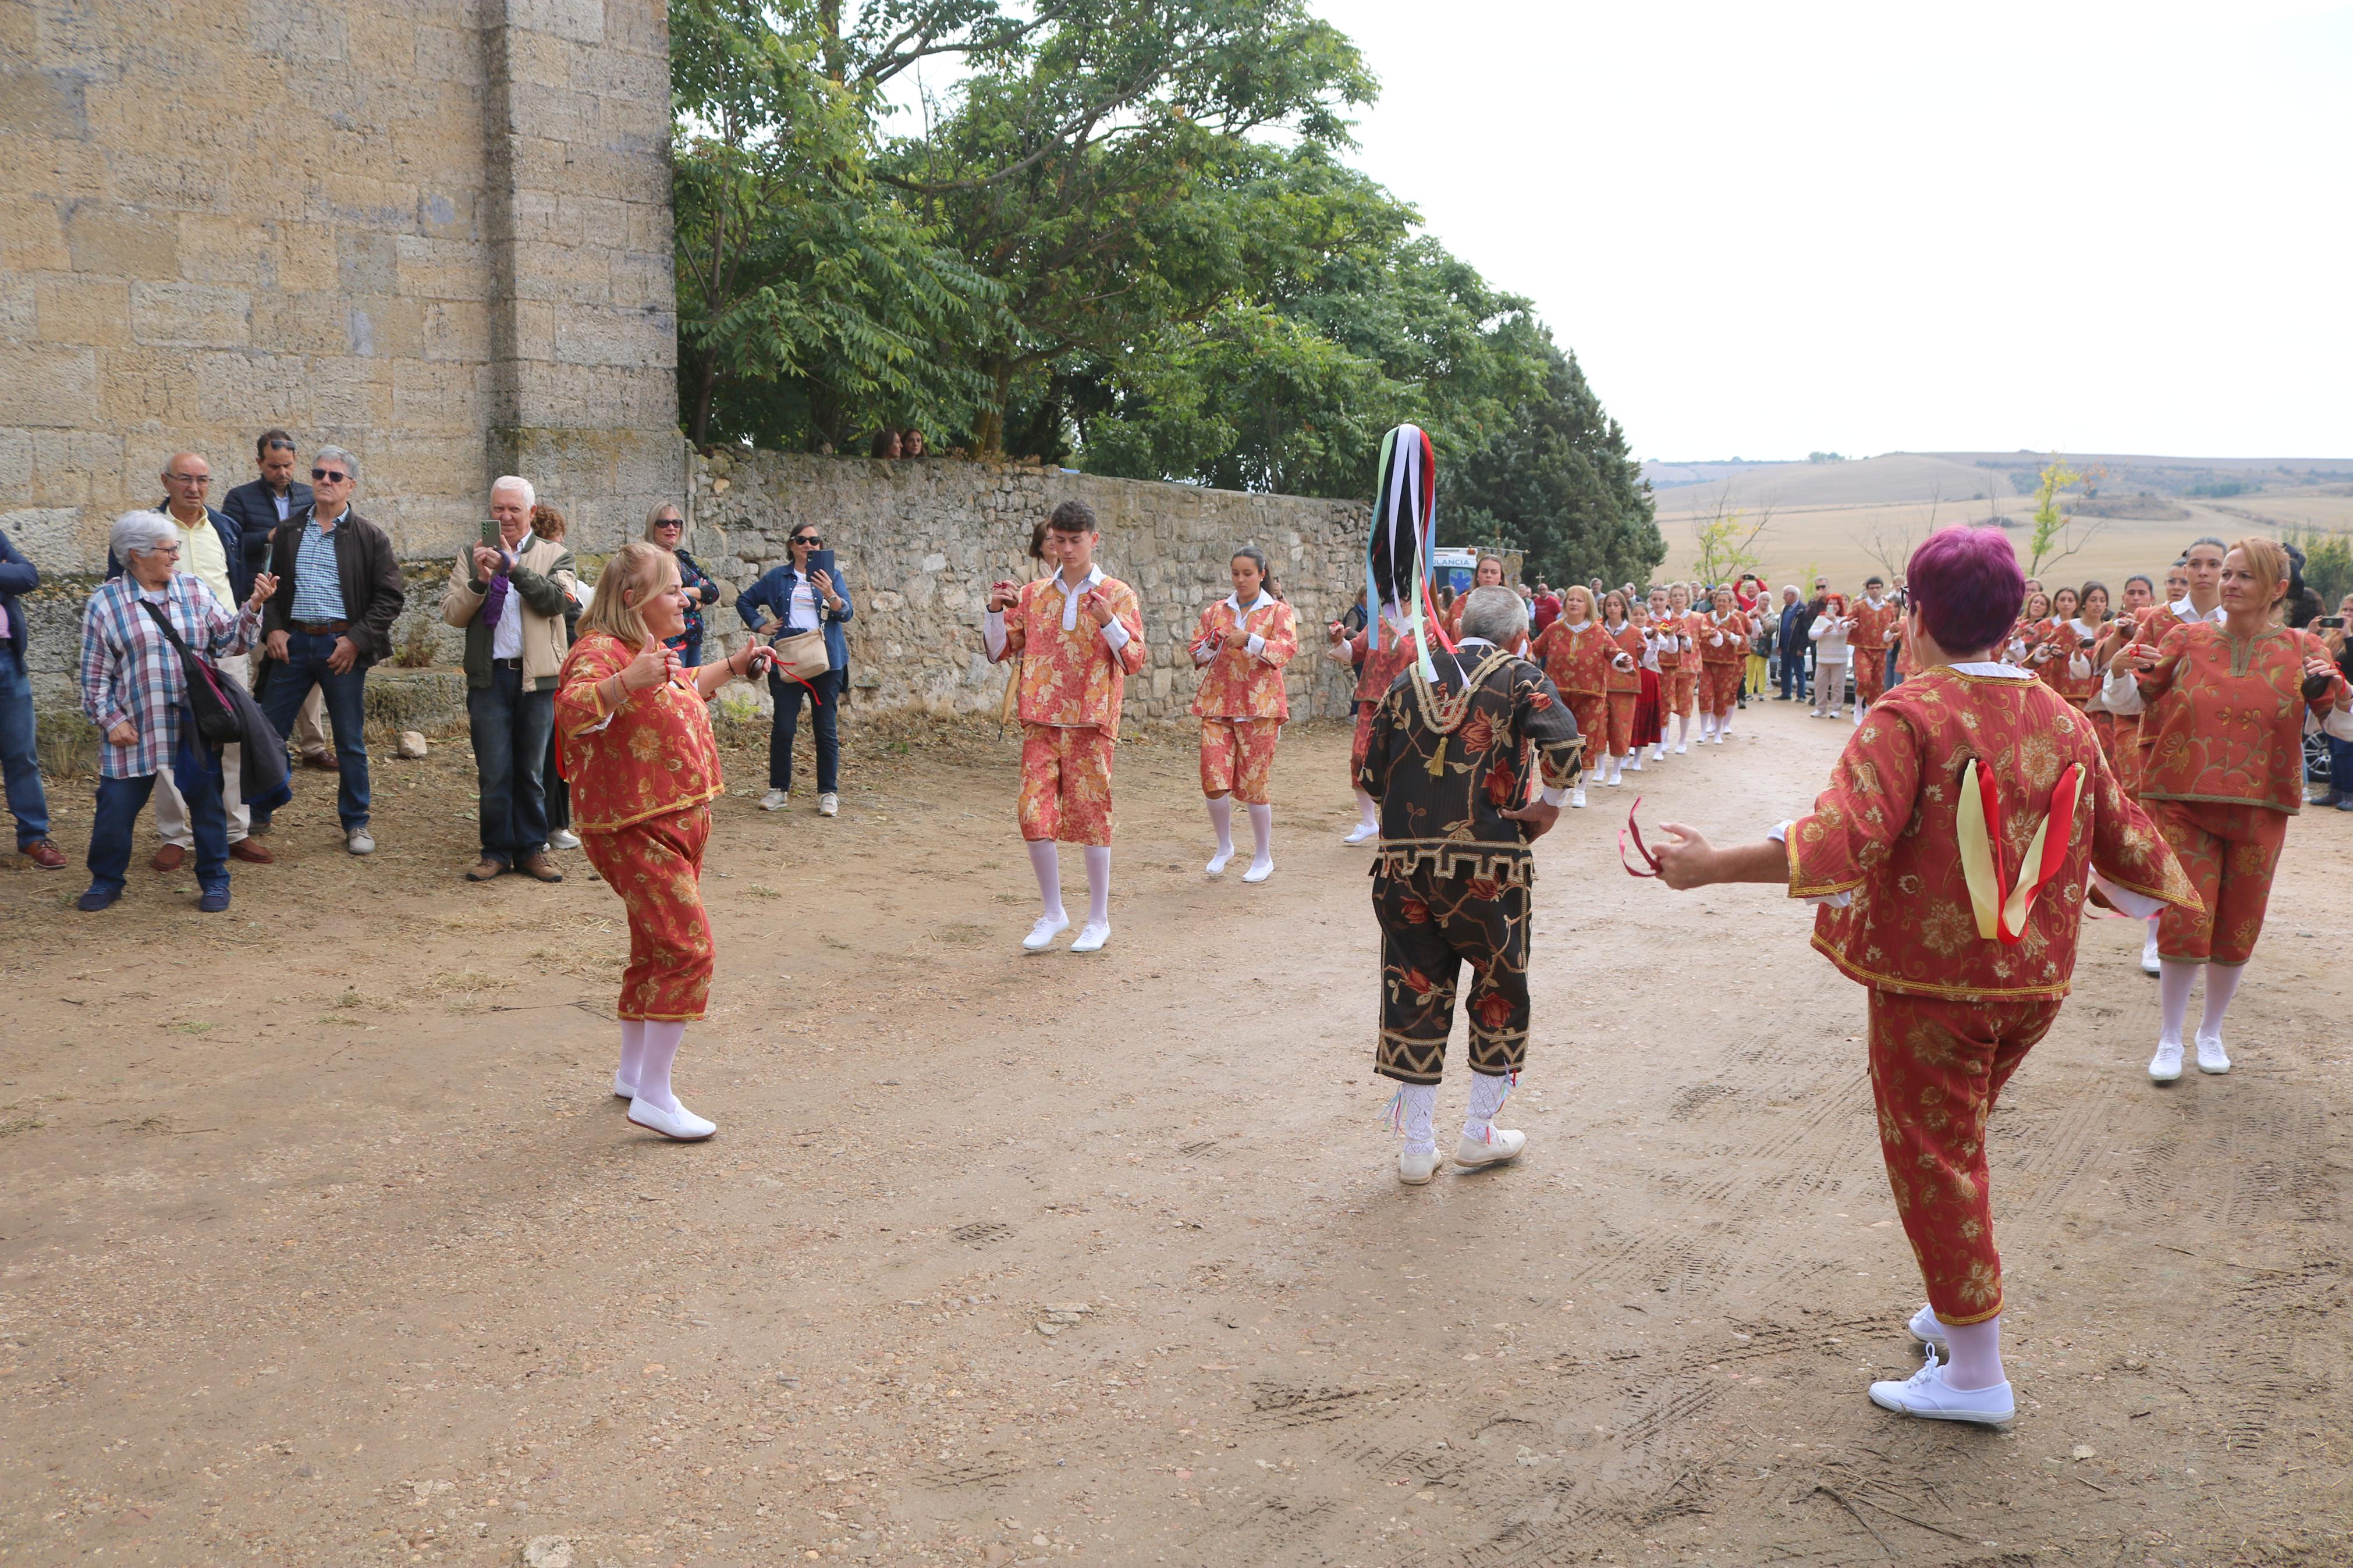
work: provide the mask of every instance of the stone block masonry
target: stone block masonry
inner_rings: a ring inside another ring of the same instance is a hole
[[[0,8],[0,114],[10,155],[0,163],[0,527],[48,573],[89,573],[103,564],[107,526],[121,510],[158,501],[163,459],[181,447],[206,454],[219,494],[253,476],[253,437],[268,426],[353,448],[364,465],[359,510],[389,529],[403,557],[444,556],[476,528],[492,476],[520,470],[568,514],[583,548],[607,549],[686,482],[675,410],[666,5],[659,0],[14,0]]]
[[[995,713],[1005,685],[1005,668],[988,665],[979,630],[990,584],[1042,574],[1026,554],[1033,526],[1065,498],[1092,505],[1104,532],[1098,558],[1105,572],[1134,585],[1143,602],[1149,661],[1127,687],[1126,717],[1139,721],[1183,719],[1198,681],[1187,648],[1203,606],[1231,593],[1228,566],[1234,548],[1254,542],[1266,551],[1300,624],[1303,650],[1286,668],[1293,717],[1335,717],[1347,712],[1353,675],[1323,655],[1323,628],[1353,604],[1361,587],[1368,507],[1361,503],[1244,493],[947,459],[889,461],[760,452],[694,459],[691,552],[737,594],[786,557],[786,537],[803,521],[818,523],[839,559],[857,611],[849,627],[854,709],[912,707]],[[725,606],[707,618],[733,642],[741,619]]]

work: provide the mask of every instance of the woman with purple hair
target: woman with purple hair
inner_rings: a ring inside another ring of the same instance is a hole
[[[2123,793],[2085,717],[2028,671],[2000,660],[2026,592],[2011,547],[1998,531],[1951,527],[1930,537],[1910,558],[1904,633],[1922,672],[1885,693],[1861,721],[1810,814],[1744,847],[1718,849],[1694,829],[1671,823],[1657,858],[1660,879],[1678,889],[1724,882],[1772,882],[1816,906],[1815,946],[1867,990],[1870,1069],[1884,1157],[1900,1218],[1925,1278],[1928,1302],[1906,1326],[1928,1348],[1926,1366],[1909,1380],[1873,1383],[1869,1397],[1884,1408],[1918,1416],[2000,1426],[2016,1414],[1999,1352],[2003,1277],[1994,1243],[1983,1130],[1994,1099],[2029,1050],[2050,1031],[2070,985],[2087,884],[2126,911],[2145,916],[2166,905],[2196,908],[2198,896],[2148,816]]]

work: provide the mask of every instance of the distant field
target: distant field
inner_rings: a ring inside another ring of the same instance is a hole
[[[1671,551],[1662,574],[1674,576],[1693,569],[1696,531],[1722,508],[1752,523],[1770,513],[1754,546],[1776,586],[1822,572],[1850,592],[1934,528],[1998,516],[2025,560],[2031,540],[2032,500],[2011,476],[2031,476],[2046,458],[2019,454],[1902,454],[1833,463],[1645,465],[1657,490],[1660,527]],[[2085,517],[2075,525],[2076,552],[2045,567],[2046,582],[2105,579],[2113,586],[2132,571],[2157,573],[2191,539],[2207,533],[2228,539],[2290,523],[2353,531],[2353,460],[2271,460],[2070,456],[2078,468],[2095,462],[2109,470],[2099,490],[2098,507],[2159,515]],[[2224,498],[2187,493],[2232,484],[2263,487]]]

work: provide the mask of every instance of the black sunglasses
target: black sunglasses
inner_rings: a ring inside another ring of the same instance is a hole
[[[819,536],[805,534],[793,537],[788,543],[795,545],[804,545],[814,548],[822,548],[825,541]]]
[[[659,519],[656,524],[658,528],[683,528],[683,520],[674,518]]]
[[[345,481],[347,476],[343,472],[314,468],[311,472],[311,478],[316,482],[342,483]]]

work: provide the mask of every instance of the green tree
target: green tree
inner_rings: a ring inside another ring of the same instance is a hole
[[[2026,574],[2038,577],[2046,565],[2052,565],[2081,550],[2105,527],[2105,518],[2077,519],[2064,513],[2060,503],[2061,492],[2083,483],[2087,477],[2054,454],[2052,461],[2041,468],[2035,494],[2037,502],[2030,544],[2031,560]]]

